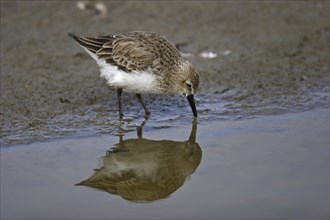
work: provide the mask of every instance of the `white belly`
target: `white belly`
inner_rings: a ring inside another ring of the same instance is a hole
[[[134,71],[127,73],[124,71],[116,69],[118,67],[108,64],[100,66],[101,77],[105,78],[110,86],[117,88],[122,88],[124,92],[135,93],[161,93],[160,89],[159,89],[156,81],[157,77],[149,70],[145,71]]]
[[[99,59],[96,55],[84,48],[84,49],[97,63],[100,69],[101,77],[105,78],[108,84],[113,87],[118,88],[122,88],[126,92],[131,93],[135,93],[139,94],[146,93],[161,94],[162,91],[157,82],[157,76],[153,74],[151,70],[141,71],[134,71],[127,73],[121,70],[118,70],[116,66],[106,63],[104,59]]]

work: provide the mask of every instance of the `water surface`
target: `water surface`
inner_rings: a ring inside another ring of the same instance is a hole
[[[24,218],[43,219],[142,219],[280,219],[329,219],[329,109],[320,109],[309,112],[276,116],[267,116],[256,119],[233,121],[202,123],[197,124],[197,135],[194,141],[194,125],[183,125],[176,128],[158,129],[140,133],[133,131],[128,133],[123,139],[110,135],[103,135],[96,137],[67,139],[48,142],[12,146],[1,149],[1,219],[20,219]],[[135,142],[136,148],[130,144]]]

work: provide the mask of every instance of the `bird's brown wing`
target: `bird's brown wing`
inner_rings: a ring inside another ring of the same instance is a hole
[[[117,66],[120,69],[129,72],[135,70],[143,70],[148,68],[152,66],[153,62],[157,59],[157,54],[146,40],[142,37],[143,35],[138,32],[133,32],[123,35],[109,35],[97,37],[78,37],[72,34],[69,34],[72,38],[76,40],[79,44],[95,54],[101,59],[105,59],[107,63]]]
[[[98,57],[106,60],[106,62],[117,66],[122,69],[128,72],[135,70],[143,70],[151,67],[155,59],[157,59],[157,55],[154,51],[151,45],[138,33],[133,32],[125,35],[113,35],[113,39],[109,42],[105,43],[96,53]]]
[[[102,46],[106,43],[110,42],[112,39],[111,35],[96,37],[79,37],[71,33],[69,33],[69,36],[73,38],[76,41],[83,47],[87,49],[93,53],[96,54],[97,51],[102,48]]]

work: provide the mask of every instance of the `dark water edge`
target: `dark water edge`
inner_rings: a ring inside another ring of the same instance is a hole
[[[161,33],[173,42],[185,45],[182,50],[193,55],[189,58],[199,73],[202,84],[196,96],[200,122],[235,120],[294,112],[302,112],[322,107],[329,108],[329,35],[329,2],[325,1],[248,1],[244,2],[212,1],[201,2],[193,1],[182,2],[122,1],[108,1],[104,3],[108,10],[106,17],[101,18],[92,10],[79,10],[75,1],[1,1],[1,74],[0,91],[1,125],[0,140],[1,145],[11,145],[50,140],[61,137],[108,134],[115,135],[134,130],[143,120],[143,111],[133,94],[124,94],[124,112],[126,116],[119,131],[118,129],[116,93],[100,78],[96,64],[67,37],[67,32],[90,36],[138,30],[147,30]],[[152,113],[145,129],[174,128],[190,122],[191,114],[188,104],[184,98],[148,95],[144,98]],[[203,59],[197,55],[204,51],[211,51],[219,55],[213,59]]]
[[[128,132],[122,140],[112,135],[105,135],[81,138],[65,139],[21,145],[16,145],[1,149],[1,196],[0,209],[1,219],[171,219],[329,219],[329,155],[330,109],[318,109],[302,113],[286,114],[234,121],[215,121],[206,123],[188,124],[175,128],[142,130],[142,138],[136,131]],[[122,176],[116,176],[117,171]]]

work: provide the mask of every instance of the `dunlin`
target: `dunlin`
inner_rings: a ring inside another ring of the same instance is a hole
[[[135,93],[145,111],[145,116],[151,115],[142,100],[141,95],[145,93],[158,94],[177,94],[184,95],[189,102],[194,116],[197,117],[197,111],[195,106],[194,95],[199,85],[199,79],[198,75],[191,64],[187,61],[183,59],[180,53],[175,46],[164,37],[156,33],[139,31],[120,34],[95,37],[79,37],[71,33],[68,34],[97,62],[101,73],[101,77],[105,78],[110,86],[117,89],[117,93],[120,117],[123,116],[121,100],[122,91],[130,93]]]

